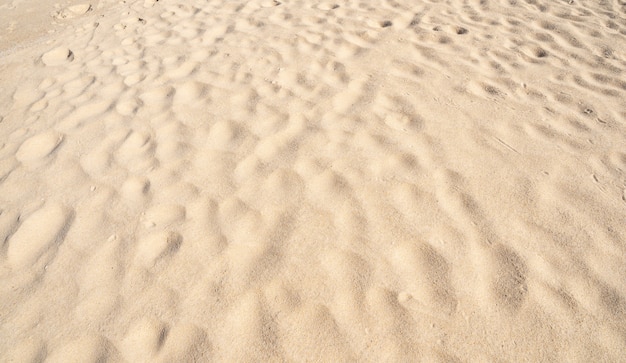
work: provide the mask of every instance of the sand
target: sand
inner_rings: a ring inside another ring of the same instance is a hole
[[[6,0],[0,8],[0,362],[419,362],[619,362],[626,351],[626,5],[623,0],[249,0],[138,0],[112,1]]]

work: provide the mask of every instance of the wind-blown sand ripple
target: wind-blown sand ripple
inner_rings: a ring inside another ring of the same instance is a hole
[[[622,1],[470,0],[219,1],[144,0],[53,3],[15,0],[0,5],[0,357],[8,361],[159,361],[544,361],[563,362],[620,361],[626,348],[626,195],[626,9]]]

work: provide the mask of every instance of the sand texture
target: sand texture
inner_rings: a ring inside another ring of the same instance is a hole
[[[624,362],[626,349],[626,0],[95,0],[91,1],[9,0],[0,3],[0,362]]]

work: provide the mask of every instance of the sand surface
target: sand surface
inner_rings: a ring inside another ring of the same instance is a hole
[[[196,0],[141,0],[109,1],[9,0],[0,3],[0,362],[300,362],[625,362],[626,342],[626,0]]]

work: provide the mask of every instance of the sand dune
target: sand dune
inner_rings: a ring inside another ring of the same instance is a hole
[[[343,361],[384,362],[623,362],[626,340],[626,3],[621,0],[418,0],[301,0],[135,0],[51,1],[11,0],[0,6],[0,361],[12,362]]]

